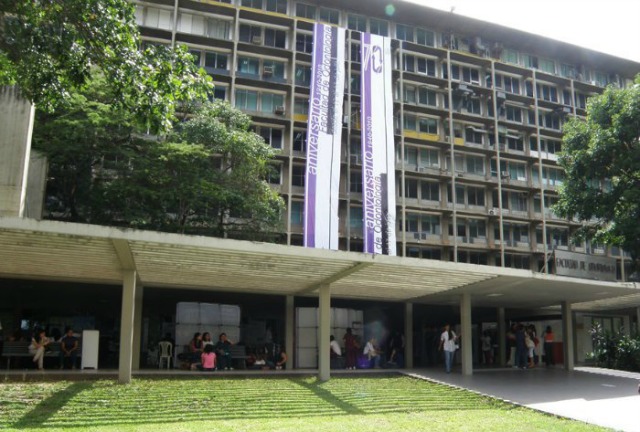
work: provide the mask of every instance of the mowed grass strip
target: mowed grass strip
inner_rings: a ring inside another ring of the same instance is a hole
[[[113,381],[0,384],[0,429],[17,430],[41,430],[172,431],[231,430],[236,431],[305,431],[338,430],[342,432],[371,430],[383,427],[389,430],[442,430],[577,431],[594,431],[603,429],[581,423],[557,418],[468,392],[408,377],[395,376],[362,378],[348,377],[334,378],[323,384],[313,377],[238,378],[209,376],[205,378],[183,379],[136,379],[129,385],[119,385]]]

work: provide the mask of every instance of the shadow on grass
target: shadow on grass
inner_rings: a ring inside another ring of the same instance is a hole
[[[13,426],[19,429],[41,427],[45,424],[70,402],[77,395],[91,387],[93,383],[87,382],[76,382],[57,392],[39,402],[36,406],[22,416]]]
[[[5,426],[21,429],[42,427],[81,428],[108,426],[146,424],[159,424],[203,421],[202,412],[220,413],[217,419],[227,421],[239,420],[258,422],[263,419],[277,419],[328,416],[358,415],[456,410],[500,409],[495,402],[470,393],[409,378],[335,378],[323,384],[312,378],[234,378],[213,376],[209,379],[165,380],[134,380],[130,385],[120,385],[111,381],[84,382],[74,383],[41,399],[36,406],[11,425],[0,421],[0,429]]]

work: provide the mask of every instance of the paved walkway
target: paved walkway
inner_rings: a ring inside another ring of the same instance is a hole
[[[623,431],[640,432],[640,396],[638,392],[640,374],[595,368],[582,367],[570,372],[560,369],[542,367],[525,371],[516,369],[495,369],[475,370],[473,376],[464,376],[459,373],[446,374],[442,371],[433,369],[408,371],[403,372],[413,376],[420,377],[463,388],[502,399],[537,410]]]

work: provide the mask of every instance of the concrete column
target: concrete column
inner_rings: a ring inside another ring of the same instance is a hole
[[[473,375],[472,343],[472,326],[471,303],[471,297],[469,293],[464,293],[461,297],[460,307],[461,325],[461,351],[462,373],[464,375]]]
[[[571,304],[565,301],[561,304],[562,312],[563,338],[563,343],[564,365],[565,369],[570,371],[574,369],[574,338],[573,317]]]
[[[125,270],[123,273],[123,287],[122,296],[120,341],[119,364],[119,370],[118,379],[120,383],[128,383],[131,381],[132,369],[132,362],[133,358],[132,353],[134,326],[135,303],[137,275],[136,270]]]
[[[294,356],[294,330],[295,326],[294,315],[295,311],[294,306],[294,296],[286,296],[285,315],[285,348],[288,355],[287,369],[293,369],[294,365],[298,361]]]
[[[319,289],[319,305],[318,344],[319,350],[318,354],[319,374],[320,381],[328,381],[330,377],[330,312],[331,308],[330,301],[330,285],[322,285]]]
[[[140,362],[142,342],[142,316],[143,294],[143,286],[137,286],[135,291],[134,312],[133,335],[132,364],[132,370],[140,370]]]
[[[34,105],[22,98],[17,87],[11,86],[0,87],[0,217],[24,217],[26,203],[27,181],[28,177],[32,134],[35,110]]]
[[[497,358],[498,364],[503,368],[506,364],[506,323],[505,308],[500,306],[497,310],[498,350],[498,354]]]
[[[408,301],[405,305],[405,324],[404,328],[405,344],[405,367],[409,369],[413,368],[413,350],[414,352],[413,343],[413,304]]]
[[[637,334],[640,334],[640,307],[637,307],[636,310],[636,330]]]

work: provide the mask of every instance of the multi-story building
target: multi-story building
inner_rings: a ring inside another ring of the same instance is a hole
[[[587,98],[602,91],[606,85],[629,86],[640,64],[538,36],[405,2],[389,6],[378,0],[363,2],[268,0],[160,0],[136,2],[136,15],[145,43],[187,44],[198,63],[215,79],[215,95],[252,115],[256,131],[278,151],[277,174],[269,180],[287,202],[286,244],[302,245],[307,113],[311,72],[312,26],[317,21],[347,28],[340,212],[340,249],[362,251],[362,198],[360,124],[360,31],[393,37],[397,224],[398,254],[402,256],[546,271],[545,258],[555,249],[616,257],[619,280],[628,280],[629,256],[618,248],[588,243],[572,243],[571,234],[581,224],[556,216],[550,208],[557,200],[557,189],[563,180],[563,171],[557,166],[557,155],[562,149],[562,125],[570,117],[586,115]]]

